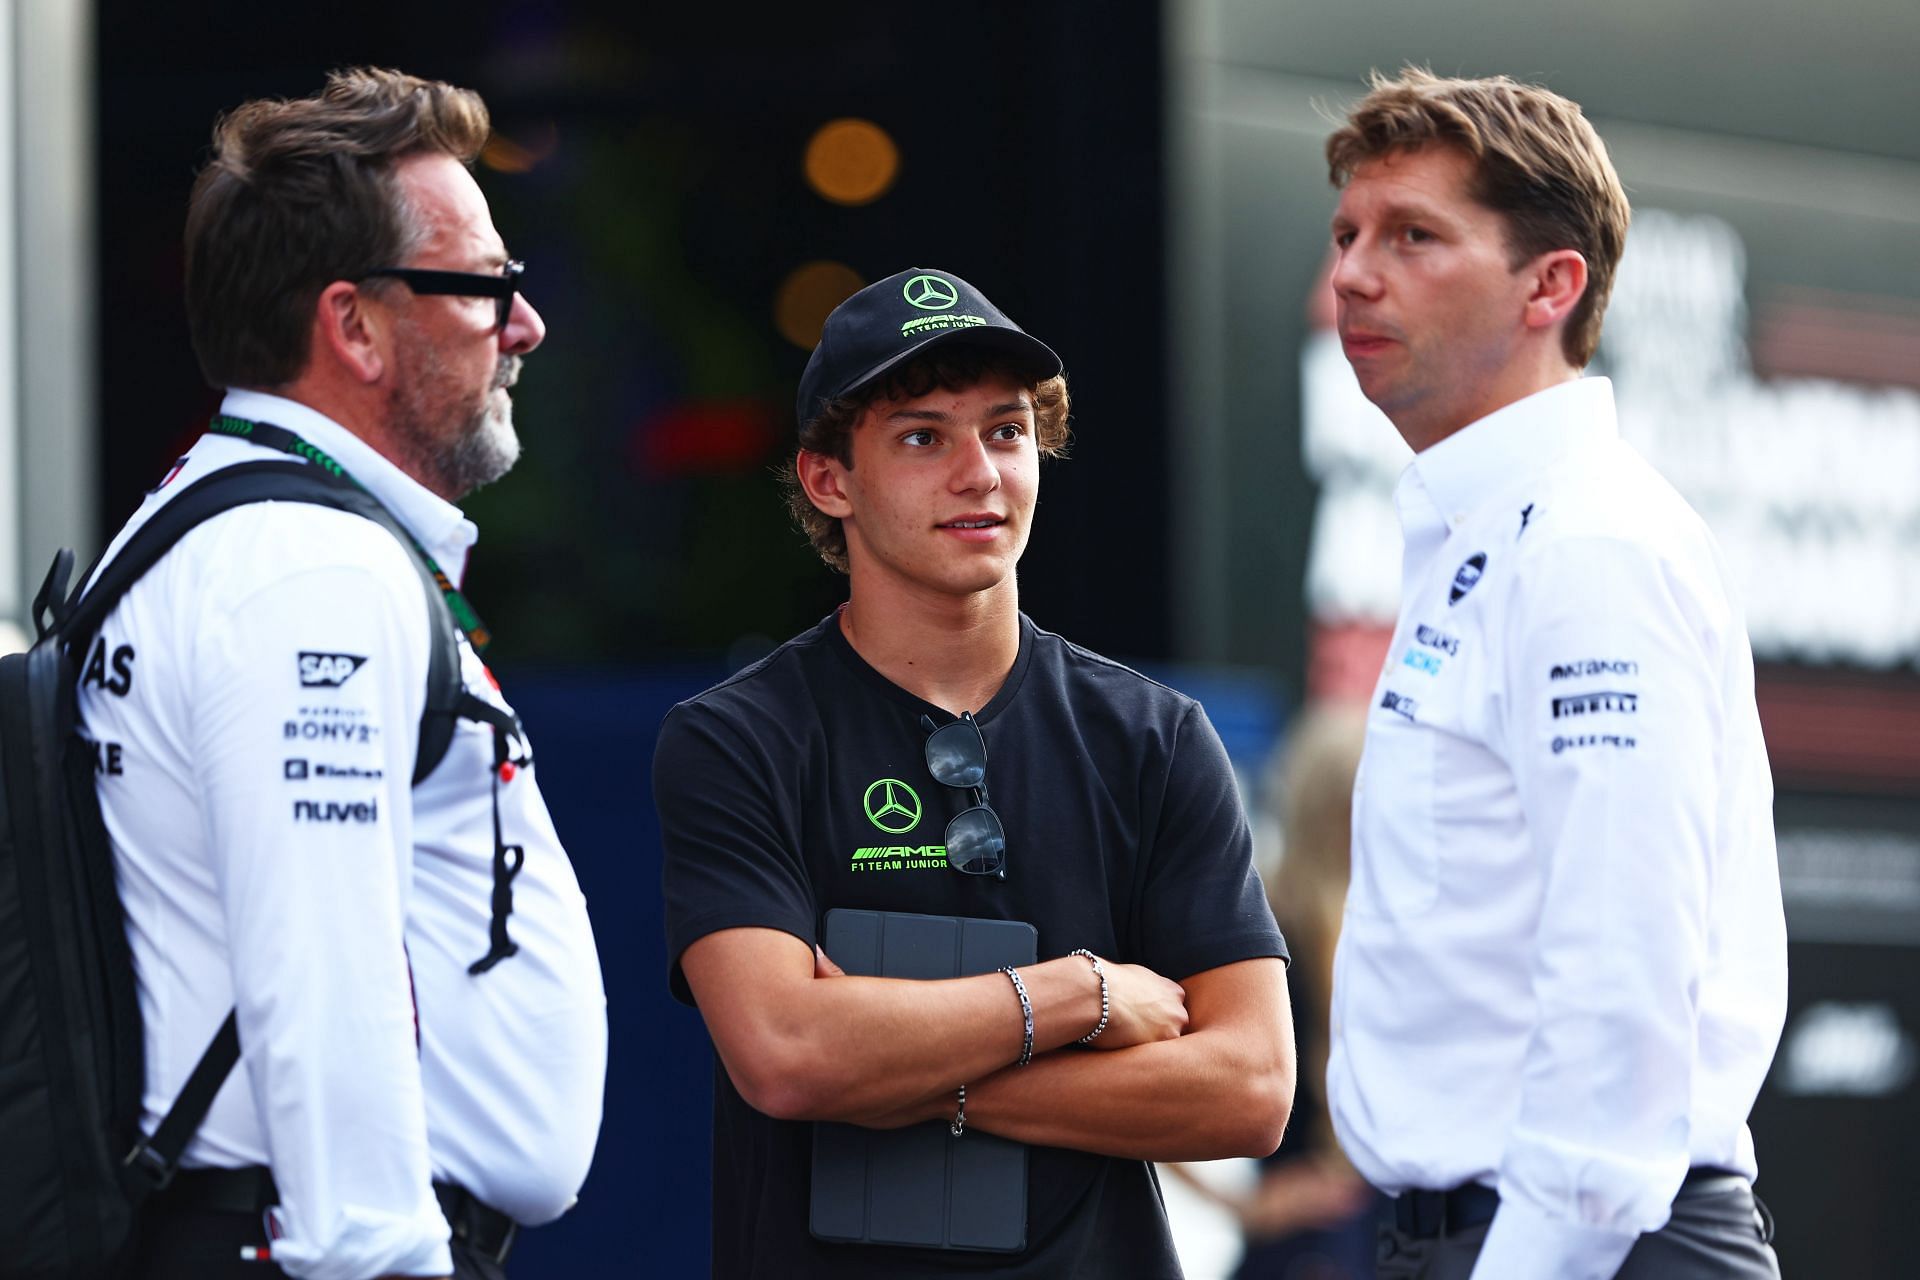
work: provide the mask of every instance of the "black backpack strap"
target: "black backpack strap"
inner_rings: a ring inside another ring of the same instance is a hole
[[[90,584],[84,577],[76,599],[58,602],[73,557],[58,560],[35,606],[37,619],[44,607],[70,653],[83,649],[126,592],[193,527],[228,509],[263,501],[291,501],[325,506],[359,515],[385,527],[407,552],[420,577],[428,599],[430,631],[428,688],[416,755],[414,783],[426,777],[446,754],[465,693],[460,677],[455,626],[445,599],[407,529],[369,492],[316,466],[291,460],[248,463],[226,467],[194,482],[153,514]],[[240,1053],[236,1013],[231,1011],[152,1137],[140,1140],[125,1159],[131,1193],[139,1197],[169,1185],[181,1156],[237,1061]]]
[[[70,652],[83,648],[126,591],[193,528],[213,516],[237,506],[263,501],[294,501],[330,507],[359,515],[387,528],[406,551],[420,578],[429,603],[431,633],[426,700],[418,738],[413,782],[417,784],[433,771],[449,748],[462,692],[455,626],[443,594],[409,533],[377,499],[356,485],[317,466],[291,460],[239,464],[221,469],[195,482],[161,507],[129,540],[93,582],[82,581],[82,594],[66,607],[62,625]]]
[[[131,1183],[139,1197],[163,1189],[172,1181],[183,1153],[239,1057],[237,1013],[231,1010],[168,1112],[151,1137],[139,1141],[125,1159],[126,1170],[145,1179]]]

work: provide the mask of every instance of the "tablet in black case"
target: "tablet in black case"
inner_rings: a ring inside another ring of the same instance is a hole
[[[954,1139],[945,1120],[894,1130],[872,1130],[842,1123],[815,1123],[809,1229],[816,1238],[829,1241],[1016,1253],[1026,1248],[1027,1152],[1025,1145],[972,1129]],[[848,975],[945,980],[1035,962],[1037,931],[1024,922],[841,909],[825,914],[823,949]]]

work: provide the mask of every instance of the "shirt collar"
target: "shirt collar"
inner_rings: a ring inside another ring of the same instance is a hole
[[[1474,422],[1417,454],[1395,493],[1405,521],[1414,485],[1420,487],[1435,512],[1450,524],[1458,523],[1487,501],[1542,472],[1562,458],[1589,445],[1618,437],[1610,379],[1594,376],[1558,384],[1514,402]]]
[[[277,425],[298,435],[335,458],[349,474],[386,507],[457,584],[463,577],[467,556],[478,537],[477,527],[455,506],[433,493],[353,432],[308,405],[258,390],[232,389],[227,391],[219,412],[235,417]]]

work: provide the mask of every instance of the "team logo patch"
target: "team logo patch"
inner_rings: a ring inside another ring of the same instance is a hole
[[[300,683],[303,687],[339,687],[354,675],[367,661],[365,657],[351,654],[302,651],[298,653],[298,668]]]
[[[1457,605],[1473,588],[1483,575],[1487,560],[1485,552],[1477,552],[1467,558],[1456,572],[1450,589],[1449,606]]]

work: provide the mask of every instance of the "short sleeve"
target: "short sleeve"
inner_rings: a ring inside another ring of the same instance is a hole
[[[743,733],[708,705],[696,702],[675,707],[662,726],[654,758],[654,785],[664,853],[662,876],[671,991],[681,1002],[693,1003],[678,961],[685,949],[704,935],[730,928],[759,927],[788,932],[813,946],[816,914],[794,814],[784,813],[773,787],[780,768]]]
[[[1252,863],[1252,842],[1231,763],[1215,729],[1198,703],[1191,703],[1177,725],[1156,813],[1149,807],[1147,869],[1138,914],[1137,955],[1125,957],[1177,980],[1229,963],[1260,957],[1290,958]]]

